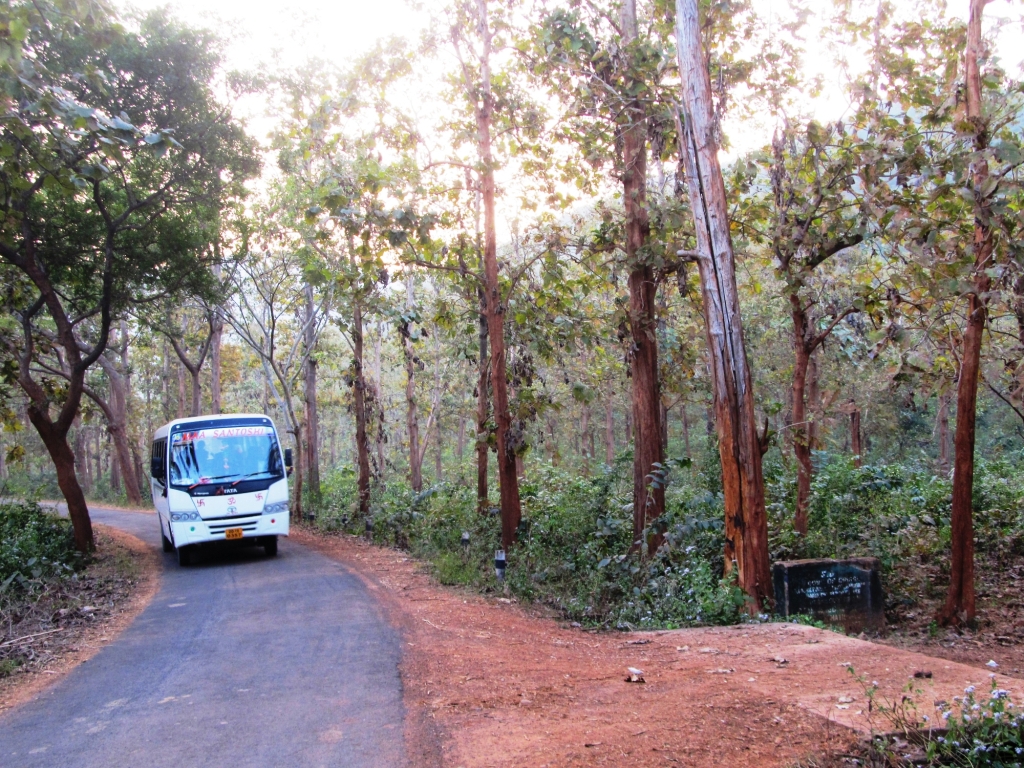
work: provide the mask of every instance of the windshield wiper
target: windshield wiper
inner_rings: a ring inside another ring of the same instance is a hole
[[[200,482],[198,482],[188,487],[190,491],[191,490],[200,485],[204,485],[209,483],[213,481],[233,477],[235,477],[237,473],[231,473],[224,475],[211,477],[207,477],[201,478]]]
[[[232,483],[232,486],[236,486],[240,482],[247,479],[260,475],[267,474],[277,474],[269,470],[262,470],[250,473],[239,478]]]

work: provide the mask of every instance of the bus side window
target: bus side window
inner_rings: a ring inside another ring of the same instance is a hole
[[[166,461],[165,457],[167,440],[157,440],[152,444],[151,463],[151,476],[159,482],[164,482],[166,479]]]

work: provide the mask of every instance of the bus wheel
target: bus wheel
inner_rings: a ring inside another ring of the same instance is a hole
[[[273,557],[277,555],[278,549],[278,537],[276,536],[269,536],[264,538],[263,544],[266,556]]]
[[[169,553],[174,551],[174,546],[170,539],[164,534],[162,524],[161,525],[161,534],[163,553]]]
[[[188,566],[192,560],[191,546],[183,546],[178,548],[177,549],[177,557],[179,566]]]

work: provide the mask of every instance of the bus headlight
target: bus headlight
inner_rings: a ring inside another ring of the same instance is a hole
[[[277,514],[288,515],[288,502],[279,502],[277,503],[267,504],[264,508],[263,513],[264,515],[269,514]]]
[[[198,512],[187,512],[177,513],[175,512],[170,515],[172,521],[174,522],[194,521],[202,519]]]

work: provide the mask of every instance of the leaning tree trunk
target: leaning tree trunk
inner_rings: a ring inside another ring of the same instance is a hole
[[[353,310],[353,340],[355,376],[353,386],[353,393],[356,427],[356,443],[358,474],[357,486],[358,492],[359,514],[364,517],[369,517],[370,485],[370,470],[367,431],[366,398],[366,384],[363,367],[363,321],[361,304],[356,300]]]
[[[653,268],[642,261],[641,251],[646,243],[650,230],[646,201],[647,165],[646,143],[647,129],[643,105],[633,100],[624,111],[628,122],[622,133],[622,178],[625,215],[625,252],[631,271],[628,278],[629,296],[629,318],[632,346],[629,356],[631,368],[631,393],[634,430],[633,497],[633,547],[642,547],[644,531],[664,510],[664,485],[653,475],[664,462],[662,442],[661,411],[655,304],[657,288]],[[622,10],[623,42],[627,47],[637,39],[636,0],[626,0]],[[659,536],[651,536],[647,542],[648,550],[652,555],[662,541]]]
[[[685,111],[681,143],[698,246],[698,263],[702,290],[720,455],[722,465],[726,531],[725,559],[727,570],[736,563],[739,586],[753,598],[752,609],[758,610],[770,600],[771,590],[762,462],[763,442],[756,429],[751,376],[745,352],[724,183],[718,159],[710,80],[701,48],[700,27],[696,0],[677,0],[677,42]]]
[[[491,144],[491,133],[493,117],[493,103],[490,66],[491,36],[487,13],[487,0],[478,0],[478,30],[482,43],[480,82],[473,97],[479,105],[476,116],[478,136],[478,147],[481,164],[481,193],[484,212],[484,262],[486,306],[491,363],[490,369],[497,442],[499,489],[501,503],[502,543],[507,550],[513,546],[521,517],[521,507],[515,455],[509,448],[508,441],[512,425],[507,385],[504,331],[504,309],[499,284],[496,237],[494,165]]]
[[[29,418],[37,430],[53,462],[57,475],[58,485],[66,501],[73,528],[76,549],[80,552],[91,552],[94,548],[93,532],[85,497],[75,471],[75,456],[67,440],[67,431],[54,424],[46,415],[41,414],[35,404],[30,403],[27,410]]]

